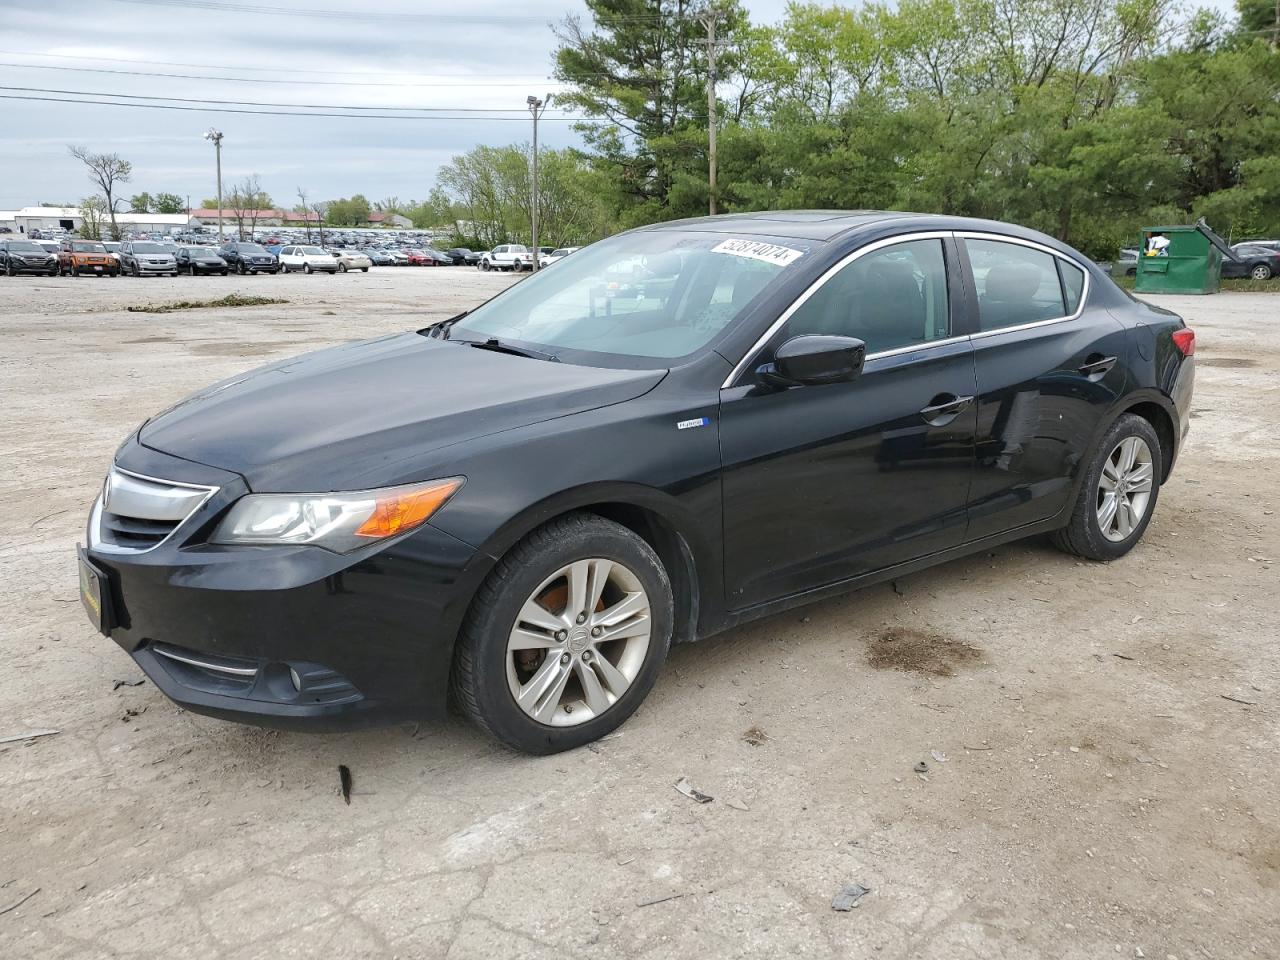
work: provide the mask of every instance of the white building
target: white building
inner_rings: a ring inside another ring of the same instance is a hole
[[[84,219],[82,209],[74,207],[33,206],[10,212],[0,211],[0,227],[9,226],[14,233],[28,234],[34,229],[42,232],[77,231],[82,230]],[[116,213],[116,222],[122,231],[128,233],[165,233],[184,232],[197,224],[196,219],[186,214],[128,213]],[[104,218],[109,229],[109,218]],[[12,217],[11,222],[5,217]]]

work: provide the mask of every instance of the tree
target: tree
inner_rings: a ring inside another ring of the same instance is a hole
[[[302,186],[296,187],[299,204],[294,207],[294,210],[303,214],[305,230],[308,242],[311,240],[311,224],[310,216],[312,209],[308,202],[308,195],[306,191]]]
[[[92,240],[101,240],[103,224],[107,216],[107,209],[105,200],[97,195],[87,197],[80,202],[82,218],[81,237]]]
[[[327,222],[334,225],[354,227],[368,224],[371,207],[369,202],[362,194],[356,194],[350,199],[341,199],[329,202],[326,217]]]
[[[129,182],[132,174],[132,166],[130,162],[121,158],[116,154],[96,154],[81,146],[68,146],[70,154],[85,165],[90,179],[101,191],[110,220],[112,237],[115,241],[120,239],[120,231],[116,221],[115,200],[116,185]]]
[[[256,211],[272,209],[274,205],[271,198],[261,187],[257,173],[244,178],[233,186],[226,196],[233,216],[236,221],[239,240],[246,240],[245,228],[246,220],[249,224],[249,238],[252,238],[257,218]]]
[[[152,212],[154,201],[149,193],[143,192],[132,197],[129,201],[129,207],[131,212],[146,213]]]
[[[171,193],[159,193],[153,198],[154,212],[162,214],[177,214],[186,212],[186,204],[182,197]]]

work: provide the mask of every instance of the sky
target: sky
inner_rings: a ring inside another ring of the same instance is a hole
[[[214,148],[201,134],[212,126],[223,132],[223,189],[255,173],[264,189],[282,206],[293,206],[299,186],[316,202],[362,193],[371,201],[425,199],[441,164],[476,145],[527,141],[532,130],[525,97],[553,94],[559,87],[550,77],[556,43],[550,24],[585,10],[581,0],[476,0],[454,5],[432,0],[77,0],[0,0],[0,210],[47,202],[76,202],[93,192],[83,167],[68,155],[68,144],[119,154],[133,163],[133,179],[122,192],[176,193],[197,205],[216,194]],[[323,104],[367,114],[393,107],[441,108],[433,120],[274,116],[209,111],[199,104],[210,100],[284,104]],[[552,104],[539,127],[540,144],[558,148],[578,141],[571,124]],[[171,98],[178,111],[57,101],[90,99],[95,93]],[[755,23],[781,20],[787,0],[744,0]]]
[[[278,205],[295,205],[297,186],[306,188],[312,203],[362,193],[371,201],[425,199],[441,164],[476,145],[528,141],[532,128],[525,97],[553,93],[560,87],[550,79],[555,42],[550,24],[585,9],[581,0],[473,0],[459,5],[425,0],[380,0],[375,4],[335,0],[39,0],[0,0],[0,88],[2,96],[49,98],[41,102],[0,98],[0,210],[42,203],[76,202],[93,192],[83,167],[68,155],[68,144],[119,154],[133,163],[133,179],[122,192],[173,192],[197,205],[216,194],[214,147],[201,136],[212,125],[223,133],[223,196],[230,185],[254,173]],[[61,99],[91,99],[95,92],[184,99],[368,107],[440,107],[445,120],[268,116],[55,102]],[[540,145],[558,147],[577,142],[577,136],[552,103],[539,126]],[[780,18],[786,0],[758,0],[749,4],[754,18],[765,23]],[[287,16],[227,7],[297,10]]]

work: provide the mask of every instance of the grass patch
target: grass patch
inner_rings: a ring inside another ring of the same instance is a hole
[[[1232,278],[1220,280],[1220,292],[1245,292],[1268,293],[1280,293],[1280,278],[1274,278],[1264,281],[1258,281],[1251,278]],[[1112,275],[1112,278],[1118,285],[1127,290],[1134,291],[1136,277]]]
[[[248,307],[287,304],[289,300],[258,296],[244,296],[232,293],[218,299],[199,301],[177,301],[168,303],[126,306],[126,312],[139,313],[169,313],[183,310],[230,307]]]

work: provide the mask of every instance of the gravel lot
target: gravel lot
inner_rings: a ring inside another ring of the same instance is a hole
[[[615,738],[569,754],[534,760],[499,749],[461,722],[323,737],[269,732],[181,713],[151,685],[112,687],[141,675],[126,655],[90,629],[77,601],[73,548],[115,446],[138,421],[200,386],[274,358],[416,326],[475,304],[509,279],[462,269],[376,269],[367,275],[119,280],[0,279],[0,460],[0,590],[0,735],[55,728],[60,734],[0,747],[0,958],[184,957],[558,957],[1213,958],[1280,957],[1280,650],[1280,525],[1275,477],[1280,461],[1280,358],[1273,335],[1280,297],[1250,293],[1159,300],[1190,318],[1200,334],[1194,432],[1142,546],[1111,566],[1075,562],[1040,541],[1019,543],[675,650],[649,701]],[[287,297],[288,305],[157,314],[124,313],[126,305],[221,296],[231,291]],[[852,880],[874,888],[855,912],[832,912],[831,897]],[[682,775],[716,801],[697,805],[672,788]],[[355,775],[350,807],[338,797],[338,764]]]

